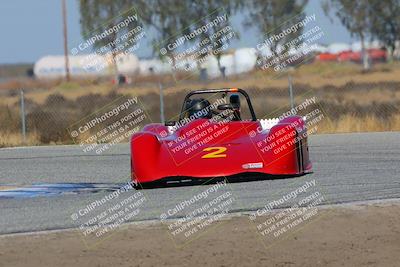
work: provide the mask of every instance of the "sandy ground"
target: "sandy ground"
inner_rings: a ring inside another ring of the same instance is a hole
[[[178,241],[167,231],[167,225],[156,223],[124,226],[105,238],[96,243],[89,243],[77,230],[63,231],[50,233],[9,235],[0,237],[0,266],[164,266],[316,266],[400,266],[400,205],[398,201],[381,204],[363,204],[319,209],[316,215],[305,222],[294,227],[287,233],[275,238],[266,238],[257,231],[257,225],[276,215],[277,213],[259,217],[254,221],[250,221],[247,215],[234,217],[217,222],[187,243]]]

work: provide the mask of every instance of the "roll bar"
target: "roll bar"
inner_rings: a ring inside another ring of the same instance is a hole
[[[196,90],[189,93],[186,96],[183,103],[180,115],[179,120],[182,120],[185,110],[186,104],[191,96],[198,94],[219,93],[229,93],[237,92],[243,95],[246,99],[252,117],[252,121],[256,121],[257,119],[249,96],[245,90],[238,88],[222,88],[220,89],[208,89]]]

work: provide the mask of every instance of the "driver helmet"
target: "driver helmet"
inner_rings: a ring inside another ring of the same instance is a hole
[[[188,104],[188,113],[189,117],[191,116],[195,116],[195,118],[208,118],[208,119],[212,118],[212,113],[210,107],[210,103],[208,100],[201,98],[197,99],[192,99]]]

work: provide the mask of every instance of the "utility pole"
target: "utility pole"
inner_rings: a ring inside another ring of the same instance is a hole
[[[69,81],[70,81],[69,63],[68,50],[68,44],[67,25],[67,15],[66,4],[66,0],[62,0],[62,9],[63,25],[63,29],[64,47],[65,67],[66,75],[66,80]]]

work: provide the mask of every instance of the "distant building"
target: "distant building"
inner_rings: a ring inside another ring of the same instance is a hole
[[[115,69],[110,56],[102,56],[94,54],[89,54],[87,55],[69,56],[70,73],[72,77],[103,76],[110,76],[115,75]],[[61,78],[65,76],[65,60],[64,56],[45,56],[37,61],[34,66],[34,75],[40,79],[50,79]],[[137,73],[139,70],[139,59],[134,55],[129,54],[125,55],[118,55],[116,58],[116,64],[119,74],[130,75]]]

